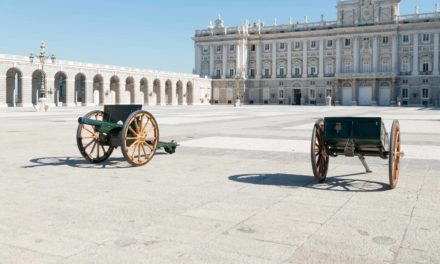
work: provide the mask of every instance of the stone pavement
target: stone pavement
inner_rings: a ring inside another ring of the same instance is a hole
[[[440,110],[410,108],[251,106],[236,108],[225,106],[202,107],[147,107],[158,118],[161,140],[176,139],[181,145],[175,155],[157,154],[148,166],[132,169],[117,149],[109,161],[99,165],[88,164],[78,153],[75,138],[77,118],[93,108],[60,108],[48,113],[2,110],[0,117],[0,263],[302,263],[440,263]],[[401,119],[403,147],[408,156],[402,162],[401,174],[397,189],[388,191],[387,161],[377,158],[367,159],[374,173],[365,175],[359,160],[341,157],[330,159],[329,178],[325,184],[314,184],[308,150],[314,120],[325,116],[382,116],[390,129],[392,118]]]

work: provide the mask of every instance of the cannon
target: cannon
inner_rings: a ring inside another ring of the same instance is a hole
[[[379,157],[388,161],[388,165],[389,183],[390,189],[394,189],[398,181],[400,166],[400,161],[404,156],[404,152],[401,151],[401,146],[400,125],[398,120],[394,120],[392,124],[391,135],[387,133],[382,118],[358,117],[329,117],[324,119],[320,119],[316,121],[312,134],[311,145],[311,160],[313,173],[315,178],[318,183],[322,183],[326,180],[329,164],[330,157],[335,157],[342,155],[349,157],[358,157],[363,165],[367,174],[372,172],[366,162],[365,156]]]
[[[97,110],[93,111],[78,119],[77,140],[77,146],[82,156],[91,163],[99,163],[103,162],[109,158],[115,148],[121,147],[122,154],[129,163],[134,166],[141,166],[146,164],[152,159],[155,154],[157,149],[164,149],[167,153],[172,154],[176,151],[178,145],[175,141],[167,142],[159,142],[159,127],[153,115],[146,111],[142,110],[142,105],[104,105],[104,111]]]

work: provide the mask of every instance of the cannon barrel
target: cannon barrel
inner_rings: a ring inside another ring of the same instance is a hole
[[[80,117],[78,120],[79,124],[83,124],[97,127],[100,132],[108,133],[114,129],[120,129],[124,126],[123,125],[116,123],[107,122],[88,118]]]

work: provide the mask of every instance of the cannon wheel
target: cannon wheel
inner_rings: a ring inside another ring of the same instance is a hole
[[[311,160],[313,172],[315,178],[318,183],[322,183],[326,180],[328,170],[329,162],[328,147],[324,143],[324,120],[320,119],[315,123],[312,135],[311,144]]]
[[[108,159],[112,153],[114,149],[113,147],[104,145],[99,142],[100,133],[96,131],[94,126],[87,125],[83,124],[79,124],[77,131],[77,145],[80,152],[83,157],[87,160],[92,163],[100,163]],[[104,115],[103,111],[95,110],[97,111],[92,111],[86,114],[84,117],[87,118],[99,120],[103,120]]]
[[[396,187],[398,180],[400,169],[400,163],[401,155],[400,157],[401,149],[401,148],[400,125],[398,120],[394,120],[392,126],[390,142],[389,159],[389,177],[390,189],[394,189]]]
[[[141,110],[133,113],[129,116],[124,124],[122,131],[122,152],[127,161],[134,166],[141,166],[147,164],[153,157],[157,149],[159,141],[159,130],[158,125],[153,115],[145,111]]]

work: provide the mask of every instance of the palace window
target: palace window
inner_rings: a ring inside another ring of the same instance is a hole
[[[302,44],[298,41],[295,41],[294,44],[295,49],[300,49],[301,45]]]
[[[326,73],[328,74],[332,74],[334,73],[334,69],[333,64],[332,62],[328,62],[326,65]]]
[[[408,88],[402,88],[401,93],[402,99],[408,99]]]
[[[352,71],[352,64],[351,60],[346,60],[344,63],[344,72],[347,73],[351,73]]]
[[[235,49],[235,46],[234,45],[230,45],[229,49],[232,53]]]
[[[255,76],[255,71],[252,67],[250,70],[250,77],[254,78]]]
[[[408,80],[407,79],[403,79],[405,80],[402,80],[402,84],[408,84]]]
[[[429,61],[428,59],[424,59],[423,61],[422,68],[422,72],[424,73],[428,73],[430,69],[428,68],[430,68]]]
[[[229,76],[232,77],[235,75],[235,70],[234,69],[230,69],[229,72]]]
[[[409,35],[403,35],[402,38],[402,43],[408,44],[409,42]]]
[[[362,62],[362,72],[367,73],[371,72],[371,64],[369,59],[363,59]]]
[[[217,53],[221,53],[222,49],[222,46],[217,46],[216,49],[217,49]]]
[[[405,58],[402,59],[402,66],[401,68],[402,72],[406,73],[410,72],[410,63],[409,59],[405,57]]]
[[[210,49],[206,46],[203,47],[203,52],[204,54],[208,54],[209,50]]]
[[[220,78],[221,74],[221,70],[220,69],[216,69],[216,77],[219,78]]]
[[[284,98],[284,90],[279,90],[279,98],[282,99]]]
[[[422,82],[424,84],[428,84],[429,83],[428,79],[423,79]]]
[[[429,99],[429,89],[427,88],[422,88],[422,99]]]
[[[299,65],[295,65],[294,70],[294,75],[297,76],[301,75],[301,69]]]
[[[382,43],[384,44],[388,44],[389,42],[389,37],[388,36],[384,36],[382,39]]]
[[[270,69],[266,68],[264,70],[264,76],[266,77],[270,77]]]
[[[316,45],[316,41],[312,41],[310,42],[310,46],[312,49],[316,48],[317,44]]]
[[[345,46],[348,47],[351,45],[351,39],[345,39]]]
[[[327,40],[327,47],[329,48],[333,47],[333,40]]]
[[[279,49],[283,51],[284,49],[285,51],[285,43],[280,43],[279,45]]]
[[[264,46],[265,51],[269,51],[270,49],[270,44],[265,44],[265,48]]]
[[[383,59],[381,64],[382,68],[382,72],[390,72],[390,60],[388,59]]]
[[[251,51],[256,51],[256,45],[252,45],[251,47]]]
[[[282,77],[286,76],[285,75],[285,68],[284,67],[280,67],[279,71],[279,75]]]
[[[422,39],[423,42],[429,42],[430,40],[430,34],[426,33],[424,33]]]
[[[316,65],[315,64],[311,64],[310,69],[310,73],[311,75],[315,75],[316,73]]]

